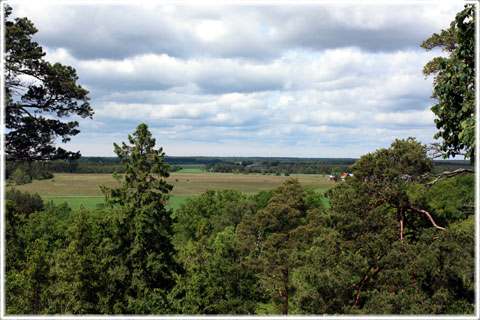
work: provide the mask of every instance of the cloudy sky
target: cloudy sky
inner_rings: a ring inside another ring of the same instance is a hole
[[[34,39],[44,47],[48,60],[73,66],[78,71],[79,83],[90,91],[91,104],[95,112],[94,119],[81,120],[81,133],[63,148],[81,151],[83,155],[114,156],[112,143],[127,141],[127,136],[142,122],[148,124],[159,145],[169,155],[332,157],[356,157],[389,145],[396,138],[414,137],[426,144],[434,142],[433,136],[436,131],[431,110],[432,77],[425,79],[421,72],[424,64],[435,56],[442,55],[440,51],[427,52],[420,47],[421,42],[432,34],[448,27],[457,12],[463,8],[464,1],[402,1],[386,5],[387,0],[367,3],[319,1],[313,2],[279,2],[220,5],[216,3],[198,5],[186,2],[135,1],[125,2],[50,2],[10,1],[14,16],[28,16],[39,30]]]

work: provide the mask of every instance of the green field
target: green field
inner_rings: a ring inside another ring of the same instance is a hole
[[[92,210],[96,209],[97,205],[103,203],[105,198],[101,197],[65,197],[61,198],[43,197],[44,202],[52,202],[57,205],[66,202],[72,209],[76,210],[80,207],[81,203],[86,209]]]
[[[197,173],[179,171],[171,174],[167,181],[174,186],[169,202],[169,207],[175,209],[188,197],[199,195],[208,190],[223,190],[227,189],[236,190],[248,194],[253,194],[274,188],[281,184],[288,177],[270,175],[209,173],[201,172],[200,168],[191,167],[183,170],[197,170]],[[21,191],[36,192],[46,200],[56,203],[62,203],[66,201],[73,209],[77,209],[81,202],[87,209],[95,209],[98,204],[103,202],[103,195],[99,187],[101,185],[111,187],[119,185],[110,174],[71,174],[63,173],[55,175],[53,179],[37,181],[24,185],[14,186]],[[311,187],[320,193],[335,184],[324,177],[317,175],[295,175],[302,185]]]
[[[61,198],[47,197],[43,197],[44,202],[48,202],[52,201],[55,204],[60,204],[66,202],[72,209],[77,210],[81,204],[87,209],[92,210],[96,209],[98,204],[104,203],[104,197],[65,197]],[[195,197],[193,196],[171,196],[168,202],[167,208],[171,208],[171,209],[175,210],[179,208],[181,203],[183,203],[186,199],[190,197]]]

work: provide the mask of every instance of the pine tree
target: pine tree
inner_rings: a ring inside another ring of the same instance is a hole
[[[289,300],[294,291],[294,287],[291,282],[291,277],[294,269],[302,265],[303,261],[299,257],[299,253],[307,247],[310,239],[317,231],[317,220],[321,214],[317,207],[311,210],[306,201],[307,194],[296,179],[288,179],[276,189],[266,208],[254,214],[246,214],[237,229],[237,248],[246,255],[247,265],[257,271],[262,275],[264,286],[270,293],[273,301],[278,308],[277,313],[289,314]]]

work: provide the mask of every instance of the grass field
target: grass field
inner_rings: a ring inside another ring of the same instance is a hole
[[[102,204],[104,201],[104,197],[65,197],[61,198],[49,197],[43,197],[44,202],[48,202],[52,201],[55,204],[60,204],[66,202],[72,209],[77,210],[81,204],[87,209],[92,210],[96,209],[98,204]],[[186,199],[190,197],[195,197],[193,196],[171,196],[168,202],[167,208],[171,208],[171,209],[175,210],[179,208],[181,203],[183,203]]]
[[[188,197],[199,195],[207,190],[218,190],[232,189],[248,194],[253,194],[276,187],[289,177],[283,176],[244,174],[203,173],[175,172],[166,180],[174,186],[168,206],[175,209]],[[73,209],[77,209],[81,202],[87,209],[95,209],[96,205],[103,202],[103,195],[99,187],[101,184],[110,187],[119,185],[110,174],[64,174],[56,174],[53,179],[39,181],[14,187],[21,191],[36,192],[46,200],[58,203],[67,202]],[[321,192],[335,184],[326,178],[318,175],[296,175],[295,178],[299,180],[302,185],[313,187],[316,191]],[[192,170],[199,170],[195,168],[188,168]]]
[[[97,205],[103,203],[105,198],[101,197],[62,197],[64,198],[57,197],[59,198],[51,197],[43,197],[44,202],[52,202],[57,205],[66,202],[72,209],[77,210],[80,206],[80,204],[84,204],[82,205],[87,209],[92,210],[96,209]]]

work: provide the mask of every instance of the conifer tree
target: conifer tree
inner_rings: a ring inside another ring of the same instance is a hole
[[[247,256],[248,266],[259,272],[262,276],[265,289],[270,293],[273,301],[278,307],[278,313],[289,314],[289,300],[294,291],[294,287],[291,282],[291,277],[294,269],[302,265],[302,261],[299,257],[299,253],[307,247],[311,236],[318,232],[317,221],[320,215],[318,208],[309,208],[305,200],[307,194],[296,179],[288,179],[276,189],[266,208],[254,214],[246,214],[237,229],[237,248]]]
[[[174,260],[174,249],[171,241],[172,231],[172,220],[169,212],[165,207],[169,191],[173,188],[164,180],[169,176],[168,166],[164,161],[164,154],[161,148],[155,149],[155,141],[146,124],[140,124],[132,135],[128,137],[131,145],[122,142],[122,146],[115,144],[115,152],[122,161],[125,168],[125,173],[123,177],[115,176],[119,181],[123,182],[122,186],[115,188],[102,187],[107,206],[113,210],[114,232],[109,250],[114,259],[109,271],[116,276],[110,298],[110,312],[119,313],[161,313],[165,307],[166,296],[175,283],[173,274],[177,269],[177,265]]]
[[[80,152],[71,152],[55,146],[56,139],[60,138],[63,143],[70,141],[71,137],[78,134],[79,121],[63,121],[70,116],[78,116],[84,118],[92,118],[94,113],[89,103],[88,91],[81,86],[77,84],[78,78],[75,68],[58,63],[52,64],[44,58],[45,54],[42,47],[32,39],[38,30],[28,18],[16,18],[12,21],[8,19],[12,12],[12,7],[5,5],[5,63],[4,67],[5,89],[5,125],[6,129],[5,138],[5,160],[37,160],[76,159],[80,158]]]

